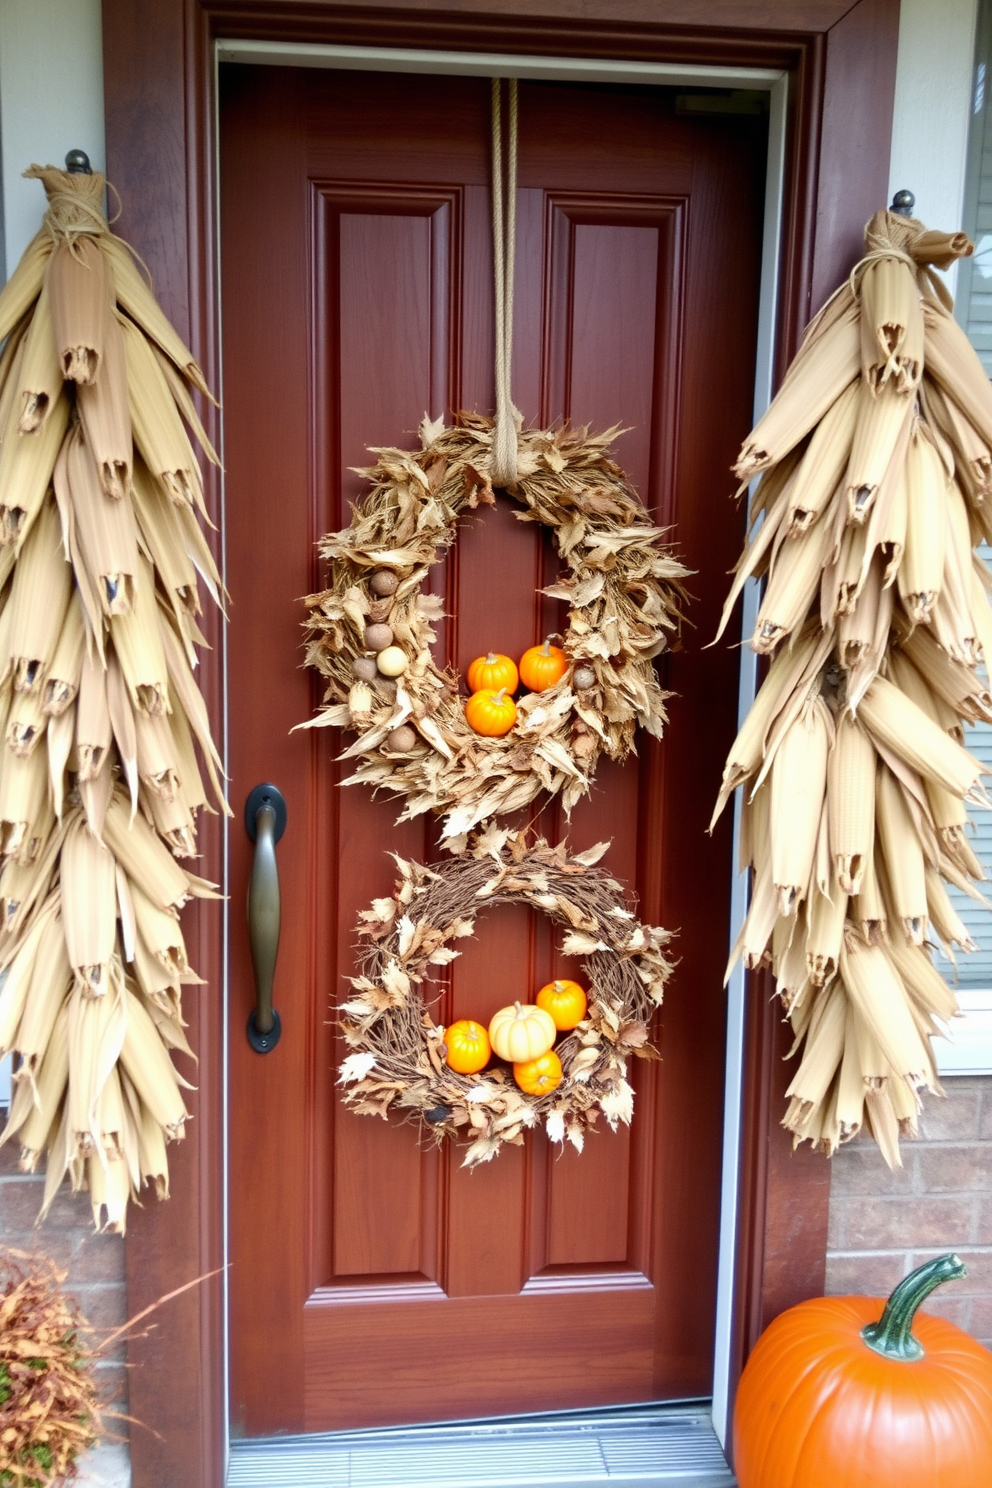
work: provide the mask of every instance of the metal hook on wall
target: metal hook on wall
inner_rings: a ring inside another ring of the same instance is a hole
[[[915,196],[911,191],[904,189],[894,194],[889,211],[899,215],[912,216],[915,205]]]
[[[79,148],[68,152],[65,158],[66,171],[71,174],[92,174],[92,167],[87,153]]]

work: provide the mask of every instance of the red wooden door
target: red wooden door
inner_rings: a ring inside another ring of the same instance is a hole
[[[626,425],[618,456],[696,574],[684,650],[666,660],[663,683],[676,693],[663,746],[644,739],[626,767],[600,766],[595,794],[574,811],[568,839],[578,848],[610,836],[609,866],[638,893],[642,918],[679,930],[679,964],[658,1026],[663,1063],[637,1063],[634,1126],[559,1155],[539,1134],[468,1173],[457,1150],[435,1151],[412,1127],[348,1114],[335,1099],[333,1004],[342,995],[358,910],[393,887],[389,850],[424,859],[437,851],[431,822],[395,826],[396,804],[338,784],[337,739],[327,731],[291,734],[320,694],[301,668],[300,596],[323,586],[313,541],[347,522],[366,445],[410,442],[421,415],[492,406],[492,304],[488,182],[489,86],[486,80],[236,68],[223,75],[220,164],[230,646],[230,790],[237,809],[255,783],[273,780],[288,798],[289,824],[279,849],[284,921],[275,995],[284,1035],[272,1055],[256,1056],[244,1037],[253,991],[243,911],[252,851],[239,817],[232,826],[230,952],[232,1423],[247,1435],[546,1410],[708,1393],[711,1374],[721,1148],[730,831],[704,832],[736,713],[736,654],[706,649],[740,539],[727,470],[750,419],[764,144],[761,120],[686,115],[663,90],[521,85],[514,395],[527,420]],[[503,502],[465,526],[440,580],[450,616],[438,645],[460,668],[490,646],[516,655],[553,627],[537,589],[556,572],[549,544]],[[564,969],[546,923],[497,908],[456,963],[440,1018],[480,1017]],[[548,808],[541,827],[560,837],[567,826]]]

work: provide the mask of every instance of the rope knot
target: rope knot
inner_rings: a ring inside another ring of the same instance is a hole
[[[102,205],[106,179],[101,173],[81,174],[69,173],[52,166],[42,166],[34,164],[22,173],[25,178],[42,180],[49,204],[42,223],[57,246],[64,243],[71,244],[81,235],[97,236],[111,232]]]

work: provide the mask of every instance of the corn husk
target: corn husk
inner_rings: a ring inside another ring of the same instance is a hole
[[[47,499],[24,545],[14,573],[11,591],[3,675],[11,675],[14,691],[42,694],[57,648],[72,595],[72,571],[63,551],[60,522],[54,500]]]
[[[23,355],[16,380],[17,429],[20,433],[29,434],[38,431],[62,394],[63,376],[55,341],[50,291],[45,284],[36,302],[25,337]]]
[[[77,404],[87,444],[92,453],[101,486],[106,495],[113,498],[124,496],[130,488],[133,452],[131,427],[128,405],[128,376],[123,336],[115,317],[110,316],[105,331],[104,355],[98,376],[91,382],[79,386]]]
[[[40,428],[32,433],[23,433],[17,428],[11,428],[9,418],[0,447],[0,582],[5,581],[40,509],[50,486],[56,462],[69,419],[70,408],[64,395],[56,403]]]
[[[33,308],[43,288],[46,270],[54,249],[54,241],[48,232],[42,228],[29,243],[16,267],[0,293],[0,341],[4,341]]]
[[[207,392],[200,371],[145,287],[127,246],[113,236],[100,212],[104,180],[32,166],[51,198],[46,221],[0,298],[0,470],[0,972],[0,1049],[18,1054],[12,1110],[0,1141],[17,1139],[27,1171],[47,1156],[41,1218],[47,1213],[62,1182],[89,1188],[95,1225],[123,1231],[128,1203],[147,1181],[162,1198],[168,1195],[167,1141],[181,1137],[186,1114],[171,1053],[189,1053],[181,1015],[181,986],[199,981],[188,961],[177,910],[191,896],[214,896],[214,887],[175,862],[196,855],[197,814],[206,804],[193,739],[207,758],[217,804],[225,811],[220,764],[195,678],[199,578],[216,600],[224,598],[218,572],[196,516],[203,510],[202,482],[189,435],[216,461],[189,389]]]
[[[63,377],[80,384],[94,383],[102,370],[106,329],[112,306],[112,283],[106,258],[98,242],[88,235],[82,235],[69,242],[61,243],[55,250],[48,266],[45,285],[51,301],[51,316],[56,347]]]
[[[948,883],[980,900],[981,865],[968,839],[969,806],[987,806],[980,762],[964,748],[964,724],[992,718],[992,693],[980,663],[992,653],[992,581],[973,548],[992,534],[992,388],[931,271],[971,248],[964,235],[929,233],[919,223],[882,212],[866,228],[868,255],[812,324],[778,396],[743,448],[735,473],[744,480],[760,470],[747,549],[736,569],[734,598],[748,575],[767,576],[752,648],[771,657],[768,673],[728,759],[716,813],[736,786],[743,786],[742,858],[754,871],[751,907],[734,951],[750,968],[769,962],[801,1056],[784,1119],[796,1142],[809,1141],[828,1154],[862,1130],[870,1131],[889,1165],[899,1165],[899,1137],[916,1135],[920,1092],[937,1087],[931,1040],[957,1012],[956,997],[930,961],[931,943],[940,940],[949,956],[972,949],[970,937],[946,890]]]
[[[96,466],[81,429],[77,427],[68,442],[66,467],[67,482],[82,563],[85,569],[90,591],[97,593],[104,615],[114,617],[130,614],[135,605],[139,559],[137,543],[137,530],[130,498],[124,493],[117,499],[108,498],[102,489]]]

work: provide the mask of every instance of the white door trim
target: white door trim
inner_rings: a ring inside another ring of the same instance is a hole
[[[216,70],[221,62],[255,65],[579,81],[664,86],[683,85],[768,91],[770,105],[753,415],[758,419],[771,400],[784,191],[788,74],[780,70],[623,61],[614,59],[572,58],[360,47],[220,38],[215,41],[215,107],[219,107]],[[729,981],[722,1187],[712,1409],[714,1427],[723,1446],[727,1439],[739,1182],[745,991],[743,970],[738,967]],[[225,1260],[229,1259],[228,1080],[227,1019],[228,1004],[227,925],[225,921],[224,986],[223,1242]],[[742,720],[754,699],[757,659],[747,646],[740,647],[739,716]],[[732,947],[747,910],[747,875],[734,872],[728,945]],[[743,638],[750,636],[757,609],[757,584],[750,580],[744,594]],[[219,121],[215,116],[216,261],[220,278]],[[229,1313],[225,1272],[224,1324],[225,1398],[229,1399]],[[226,760],[228,741],[226,638],[222,654],[224,709],[221,746]],[[226,493],[221,475],[221,558],[226,559]],[[739,800],[735,803],[733,861],[738,862]],[[227,831],[225,827],[224,892],[229,895]],[[224,403],[223,364],[219,365],[220,399]],[[222,324],[223,306],[218,282],[218,325]]]

